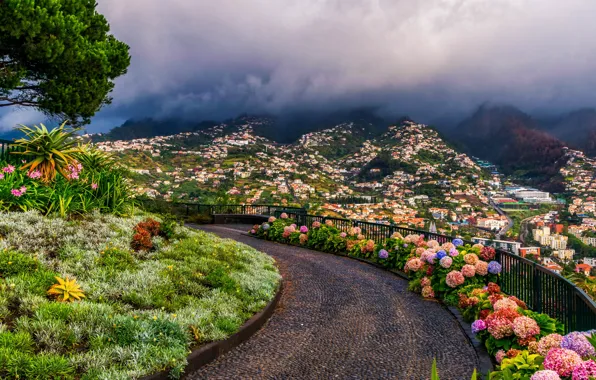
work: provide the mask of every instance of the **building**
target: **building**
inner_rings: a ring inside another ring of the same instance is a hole
[[[520,256],[524,257],[529,256],[534,256],[539,257],[541,248],[539,247],[522,247],[524,248],[520,248],[519,251]]]
[[[575,250],[571,249],[564,249],[560,250],[557,250],[553,251],[553,256],[557,256],[560,260],[567,261],[573,260],[573,258],[575,254]]]
[[[494,240],[483,238],[477,237],[473,237],[472,240],[474,243],[478,243],[487,246],[491,246],[495,248],[505,250],[513,253],[516,255],[520,255],[521,242],[508,241],[498,240]]]
[[[586,276],[590,276],[590,273],[592,268],[593,267],[588,264],[577,264],[575,268],[575,271],[578,273],[582,273],[586,275]]]
[[[584,264],[587,264],[593,267],[595,267],[596,265],[596,258],[590,257],[591,258],[585,257],[587,258],[583,258],[582,260]]]
[[[596,246],[596,238],[594,237],[582,237],[581,240],[584,244],[594,246]]]
[[[517,189],[511,192],[514,197],[528,203],[552,203],[553,201],[549,193],[533,189],[528,189],[523,188]]]

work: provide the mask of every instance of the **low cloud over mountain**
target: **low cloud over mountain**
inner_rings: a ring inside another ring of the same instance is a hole
[[[416,2],[404,0],[231,0],[206,1],[185,0],[99,0],[99,10],[106,15],[116,36],[131,45],[132,65],[127,75],[119,79],[114,95],[114,104],[100,113],[94,122],[94,128],[105,128],[105,119],[115,123],[133,117],[169,117],[173,115],[204,119],[234,116],[240,113],[281,113],[291,110],[378,106],[385,114],[407,115],[425,121],[468,113],[484,101],[506,102],[531,112],[546,110],[563,111],[596,105],[594,66],[596,61],[595,23],[590,19],[596,11],[596,2],[589,0],[493,0],[429,0]]]

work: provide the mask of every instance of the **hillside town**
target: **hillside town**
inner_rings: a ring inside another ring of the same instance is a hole
[[[596,182],[594,178],[596,162],[579,151],[566,149],[567,164],[561,169],[570,197],[566,211],[581,218],[579,223],[563,227],[557,211],[539,212],[543,210],[558,210],[565,202],[550,193],[506,181],[493,164],[459,152],[451,147],[430,127],[407,120],[376,136],[365,135],[365,129],[353,123],[344,123],[328,129],[304,134],[294,144],[280,144],[258,135],[256,131],[266,120],[254,117],[237,119],[233,125],[222,124],[201,130],[174,135],[130,140],[97,142],[98,149],[118,155],[135,175],[133,181],[137,193],[147,197],[184,202],[199,202],[223,196],[233,202],[250,204],[287,202],[311,207],[324,215],[426,229],[433,226],[438,232],[467,237],[508,250],[521,256],[533,258],[555,272],[561,272],[563,264],[580,265],[581,271],[594,263],[568,244],[569,236],[577,237],[581,244],[596,247],[596,224],[593,219],[596,208]],[[356,203],[333,202],[348,197],[367,197],[376,201]],[[528,229],[525,243],[518,230],[521,226]],[[515,215],[531,215],[523,220]]]

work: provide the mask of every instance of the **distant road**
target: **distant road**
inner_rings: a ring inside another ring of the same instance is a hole
[[[489,202],[492,207],[496,210],[498,214],[506,217],[508,221],[508,224],[501,229],[496,235],[497,239],[502,239],[506,234],[513,226],[513,221],[501,208],[496,205],[492,199],[490,199]]]

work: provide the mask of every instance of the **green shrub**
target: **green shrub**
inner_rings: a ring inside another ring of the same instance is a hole
[[[0,252],[0,275],[5,278],[11,276],[16,275],[20,273],[27,272],[33,272],[37,270],[39,266],[38,261],[32,258],[21,253],[13,252],[5,250]]]

